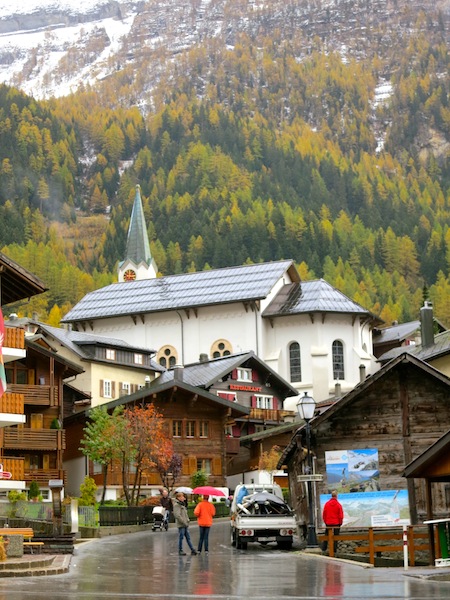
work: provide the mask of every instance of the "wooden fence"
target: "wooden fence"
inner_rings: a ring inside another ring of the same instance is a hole
[[[341,533],[335,536],[333,529],[327,529],[327,535],[317,535],[319,543],[327,541],[329,556],[335,557],[335,550],[334,546],[340,542],[354,542],[354,547],[351,552],[368,554],[370,564],[375,565],[375,560],[380,557],[384,553],[403,552],[404,546],[402,528],[380,528],[376,529],[371,527],[364,531]],[[408,558],[410,566],[415,566],[417,559],[417,552],[428,552],[431,557],[429,533],[424,530],[424,526],[407,526],[407,532]]]

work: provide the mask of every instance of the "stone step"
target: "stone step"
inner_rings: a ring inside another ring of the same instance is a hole
[[[35,559],[29,556],[21,558],[9,559],[7,561],[0,563],[0,578],[5,577],[15,577],[36,576],[53,575],[65,573],[69,571],[71,555],[60,555],[40,557],[36,556]]]

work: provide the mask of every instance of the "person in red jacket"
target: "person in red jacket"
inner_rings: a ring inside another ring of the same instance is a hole
[[[209,552],[209,532],[213,522],[213,518],[216,512],[214,504],[210,503],[208,495],[204,495],[202,501],[194,508],[194,514],[197,518],[200,533],[197,552],[201,553],[203,545],[206,553]]]
[[[331,497],[324,505],[322,517],[327,528],[333,528],[334,532],[334,535],[339,535],[341,526],[342,526],[344,515],[342,506],[337,498],[338,494],[336,490],[331,491]],[[327,541],[324,541],[322,547],[323,552],[327,550]],[[336,552],[337,543],[335,543],[334,549]]]

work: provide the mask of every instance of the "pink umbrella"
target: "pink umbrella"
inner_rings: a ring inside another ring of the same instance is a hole
[[[222,491],[214,487],[210,486],[201,486],[194,488],[192,492],[194,494],[206,495],[211,496],[221,496],[225,497],[225,493]]]

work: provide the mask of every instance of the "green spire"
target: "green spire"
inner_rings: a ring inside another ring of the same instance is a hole
[[[136,185],[136,192],[130,222],[128,233],[126,252],[125,260],[129,259],[137,265],[144,261],[148,266],[152,261],[152,259],[142,203],[140,191],[140,185]]]

